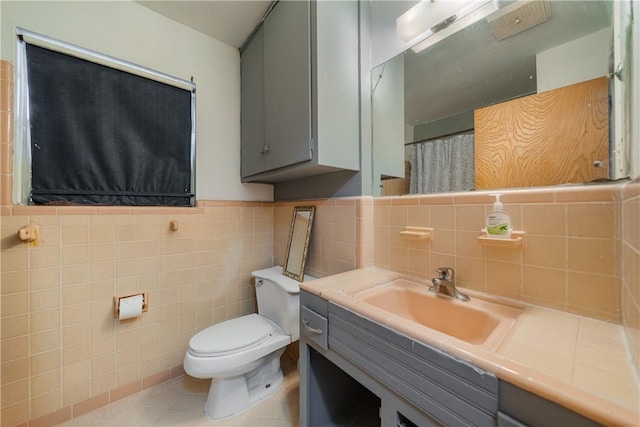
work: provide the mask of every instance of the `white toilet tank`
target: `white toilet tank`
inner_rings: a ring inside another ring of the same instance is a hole
[[[251,274],[255,277],[256,294],[258,309],[258,313],[277,324],[286,334],[291,336],[291,342],[299,340],[299,312],[300,308],[299,303],[300,282],[283,275],[281,266],[275,266],[267,269],[255,271]],[[313,277],[305,275],[304,280],[306,281],[315,279]]]

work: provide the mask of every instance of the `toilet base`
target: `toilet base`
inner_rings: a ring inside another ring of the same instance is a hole
[[[283,381],[283,375],[280,365],[280,357],[285,350],[282,348],[266,357],[263,363],[253,371],[246,374],[231,377],[213,378],[205,406],[205,413],[211,420],[218,420],[236,415],[270,396],[278,390]]]

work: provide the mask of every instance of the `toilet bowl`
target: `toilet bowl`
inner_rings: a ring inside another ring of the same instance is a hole
[[[271,268],[254,272],[258,305],[258,314],[251,314],[222,322],[204,329],[191,338],[184,360],[184,371],[191,376],[204,379],[213,378],[205,406],[205,411],[208,417],[215,420],[233,416],[273,394],[282,383],[283,375],[280,366],[280,358],[287,345],[299,338],[299,282],[282,275],[282,267],[277,266]],[[305,280],[313,280],[310,276],[305,276]]]

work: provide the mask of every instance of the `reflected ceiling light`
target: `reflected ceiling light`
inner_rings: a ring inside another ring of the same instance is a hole
[[[440,40],[481,19],[498,10],[498,0],[422,0],[395,20],[398,37],[405,43],[413,44],[412,50],[417,53],[436,43]]]

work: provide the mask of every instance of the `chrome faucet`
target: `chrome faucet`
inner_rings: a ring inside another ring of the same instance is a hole
[[[469,301],[470,298],[465,294],[456,289],[455,280],[455,273],[453,269],[454,268],[446,267],[436,269],[436,273],[440,276],[437,278],[432,278],[432,285],[429,289],[430,292],[434,292],[436,295],[450,298],[454,298],[463,301]]]

